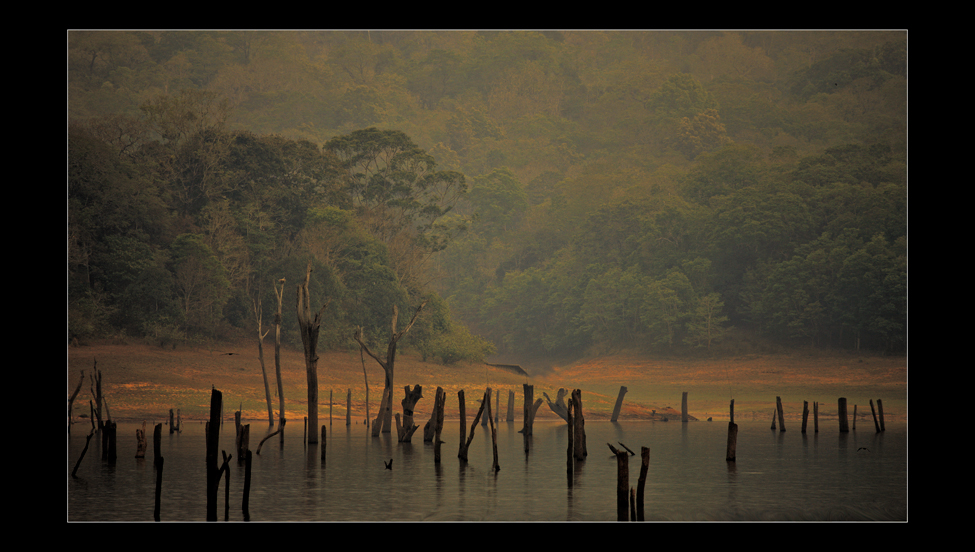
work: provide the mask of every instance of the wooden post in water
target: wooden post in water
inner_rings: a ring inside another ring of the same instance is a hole
[[[730,419],[728,428],[728,432],[726,452],[726,462],[736,462],[736,446],[738,427],[734,420],[734,399],[732,399],[730,405]]]
[[[838,406],[839,428],[840,433],[848,433],[849,431],[847,415],[847,400],[844,396],[838,399]]]
[[[567,482],[569,487],[572,488],[573,478],[573,460],[574,446],[573,439],[574,433],[573,402],[571,395],[567,402],[567,424],[568,430],[567,443],[567,460],[566,464],[567,472]]]
[[[491,431],[493,451],[493,462],[492,471],[496,472],[500,470],[498,459],[497,439],[494,419],[492,415],[491,404],[491,395],[492,391],[491,388],[487,388],[484,397],[484,402],[486,402],[488,410],[487,415]]]
[[[532,434],[533,419],[532,404],[534,400],[533,393],[533,386],[526,383],[523,386],[524,393],[523,432],[526,437]]]
[[[870,399],[871,412],[873,417],[873,420],[875,425],[875,429],[876,433],[880,433],[880,426],[877,418],[876,413],[874,406],[873,399]]]
[[[818,401],[814,401],[813,407],[814,417],[814,432],[818,434]]]
[[[482,400],[477,413],[471,425],[470,433],[465,442],[461,444],[461,450],[458,457],[465,461],[468,461],[468,450],[474,436],[476,427],[480,419],[483,414],[486,401]],[[487,398],[486,394],[484,398]]]
[[[613,412],[611,419],[611,422],[617,422],[620,413],[623,400],[624,396],[628,390],[626,386],[621,386]]]
[[[776,412],[777,411],[773,410],[772,418],[771,429],[772,431],[776,430],[776,424],[775,420],[776,416]]]
[[[784,424],[784,414],[782,405],[781,398],[777,396],[776,401],[777,407],[776,405],[778,416],[780,429],[779,430],[781,433],[786,431]]]
[[[249,495],[252,470],[252,451],[249,449],[245,449],[245,475],[243,488],[242,511],[244,521],[250,521],[249,510]]]
[[[882,404],[882,400],[878,398],[877,402],[879,414],[880,428],[881,432],[885,431],[884,416]]]
[[[462,458],[466,441],[466,410],[464,389],[458,390],[460,428],[459,429],[459,441],[458,458]]]
[[[686,423],[688,420],[687,397],[688,393],[686,391],[682,393],[682,416],[681,421]]]
[[[225,486],[225,521],[229,521],[229,485],[230,479],[229,466],[229,462],[233,455],[228,456],[225,451],[221,451],[223,459],[223,462],[219,471],[224,474],[225,480],[224,484]]]
[[[169,432],[170,434],[175,433],[176,429],[174,421],[174,413],[173,409],[169,409]]]
[[[803,400],[803,409],[802,420],[801,433],[806,435],[807,421],[809,412],[808,405],[808,401]]]
[[[610,449],[615,455],[617,459],[618,476],[617,481],[617,521],[628,521],[628,508],[629,482],[628,464],[629,454],[624,450],[619,450],[607,443]]]
[[[636,501],[636,521],[644,521],[644,501],[645,485],[648,472],[649,460],[649,448],[644,445],[641,449],[641,468],[638,481]]]
[[[351,427],[351,397],[352,399],[351,389],[349,388],[347,392],[347,404],[346,425]]]
[[[515,393],[509,389],[508,396],[507,417],[506,422],[514,422],[514,409]]]
[[[852,422],[852,430],[855,431],[856,429],[857,409],[857,405],[855,404],[854,406]]]
[[[571,395],[574,410],[573,414],[574,438],[574,457],[579,460],[584,460],[588,453],[586,444],[585,423],[581,395],[581,389],[574,389]]]
[[[249,434],[250,424],[244,424],[240,429],[240,439],[238,447],[238,464],[242,464],[246,463],[246,456],[245,452],[249,449]]]
[[[92,429],[86,438],[86,443],[71,473],[72,478],[77,478],[76,473],[89,447],[91,439],[95,435],[95,431],[96,430]]]
[[[161,439],[162,425],[161,423],[154,426],[154,465],[156,472],[155,488],[154,521],[160,521],[160,510],[161,494],[162,476],[164,463],[164,459],[161,454]]]
[[[442,441],[440,437],[443,426],[445,405],[445,391],[440,387],[438,387],[435,396],[435,410],[436,414],[435,437],[434,448],[435,446],[435,464],[439,464],[441,459],[441,447]]]
[[[214,388],[211,394],[210,416],[207,428],[206,443],[207,502],[206,511],[206,521],[217,521],[217,495],[219,484],[220,471],[217,465],[217,450],[219,446],[220,413],[222,406],[222,393]]]
[[[147,449],[146,424],[147,422],[143,421],[142,428],[136,430],[137,444],[137,449],[136,453],[135,458],[145,458],[145,454]]]
[[[322,464],[324,467],[325,463],[325,445],[327,442],[325,439],[326,434],[325,427],[326,426],[322,425]]]

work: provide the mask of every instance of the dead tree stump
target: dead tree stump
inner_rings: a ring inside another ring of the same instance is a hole
[[[730,405],[730,419],[728,428],[728,432],[726,454],[726,462],[736,462],[736,450],[738,427],[734,420],[734,399],[732,399]]]
[[[875,426],[875,432],[878,433],[880,432],[880,427],[874,406],[873,399],[870,399],[871,412],[873,417],[873,419]]]
[[[645,485],[648,472],[649,460],[649,448],[644,446],[645,447],[641,447],[641,469],[638,482],[636,501],[636,516],[637,521],[644,521],[644,507]]]
[[[144,420],[141,429],[136,429],[137,445],[137,449],[136,453],[135,458],[145,458],[145,454],[147,449],[146,423]]]
[[[418,384],[411,389],[408,384],[405,388],[405,397],[401,402],[403,409],[403,422],[401,426],[397,416],[397,430],[399,442],[411,442],[412,435],[419,427],[414,424],[413,415],[416,404],[422,397],[422,387]]]
[[[608,446],[615,455],[617,459],[618,476],[617,481],[617,521],[628,521],[628,508],[629,502],[628,498],[629,492],[629,477],[628,468],[629,454],[624,450],[619,450],[607,443]]]
[[[487,404],[488,411],[487,415],[491,431],[493,452],[493,462],[492,471],[496,472],[500,470],[498,459],[497,437],[496,430],[491,408],[491,398],[492,390],[489,388],[485,391],[484,400]]]
[[[838,406],[839,428],[840,433],[848,433],[849,431],[847,415],[847,399],[843,397],[838,399]]]
[[[784,415],[782,403],[781,398],[777,396],[776,399],[776,405],[780,427],[779,432],[785,432],[786,430],[784,424]]]
[[[574,436],[574,454],[576,459],[581,460],[585,460],[587,453],[585,426],[580,388],[572,391],[573,414]]]
[[[468,453],[469,447],[474,437],[476,427],[484,411],[485,401],[481,401],[481,403],[477,413],[471,425],[470,433],[467,437],[466,442],[462,443],[460,452],[457,456],[466,462],[468,459]]]
[[[459,412],[459,442],[458,457],[463,459],[465,453],[466,433],[466,407],[464,390],[458,390]]]
[[[444,442],[440,439],[443,426],[445,405],[445,391],[438,386],[435,397],[435,407],[436,417],[434,438],[435,464],[439,464],[441,459],[441,444]]]
[[[626,386],[621,386],[613,412],[611,419],[611,422],[617,422],[621,409],[623,401],[624,396],[628,390]]]
[[[568,433],[567,438],[568,443],[566,453],[567,459],[566,461],[568,485],[571,489],[573,481],[573,467],[574,463],[573,458],[574,449],[573,442],[574,431],[573,404],[572,398],[570,397],[567,404],[567,411],[568,415],[567,426]]]
[[[803,401],[803,409],[802,420],[801,433],[806,435],[807,421],[809,412],[808,405],[808,401]]]
[[[207,521],[217,521],[217,496],[219,484],[220,470],[217,464],[217,451],[219,444],[220,415],[222,407],[222,392],[212,388],[211,398],[210,415],[206,433],[206,463],[207,485],[207,502],[206,517]]]

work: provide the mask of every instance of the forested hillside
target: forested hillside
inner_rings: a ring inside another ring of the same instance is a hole
[[[281,295],[284,339],[298,344],[294,293],[310,262],[312,305],[328,302],[321,334],[322,348],[352,347],[355,326],[377,344],[387,340],[392,304],[407,313],[428,302],[407,343],[428,358],[446,362],[492,355],[567,355],[627,348],[669,354],[725,349],[749,340],[792,346],[902,353],[907,347],[907,36],[905,32],[817,32],[377,31],[345,32],[70,31],[68,37],[68,338],[146,338],[163,344],[257,333],[257,317],[269,328]]]

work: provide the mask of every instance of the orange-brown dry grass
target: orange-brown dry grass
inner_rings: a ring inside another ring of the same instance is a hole
[[[437,385],[447,391],[446,417],[458,418],[457,390],[464,389],[468,422],[472,421],[486,386],[500,394],[500,419],[506,418],[509,390],[515,393],[514,418],[521,423],[524,383],[534,384],[535,398],[556,398],[558,388],[581,389],[586,419],[609,419],[621,385],[627,388],[620,420],[656,420],[679,417],[683,391],[688,393],[688,410],[693,419],[728,420],[730,398],[735,400],[735,419],[771,419],[777,395],[782,398],[787,419],[800,419],[804,401],[818,401],[820,419],[836,416],[837,397],[847,397],[850,411],[858,404],[858,417],[869,416],[869,400],[882,399],[886,420],[907,419],[907,371],[904,357],[771,355],[701,360],[658,360],[637,355],[616,355],[584,359],[527,377],[499,368],[467,363],[448,366],[423,361],[409,351],[398,354],[394,384],[394,412],[400,411],[404,386],[421,384],[424,397],[417,406],[415,422],[422,426],[430,415]],[[243,341],[233,344],[165,349],[149,345],[98,343],[69,349],[66,385],[69,397],[84,370],[86,380],[73,406],[75,421],[88,414],[91,397],[89,375],[95,362],[103,375],[103,393],[113,420],[160,422],[168,418],[169,408],[179,409],[183,420],[201,420],[207,417],[212,386],[223,392],[225,416],[240,409],[244,418],[256,423],[268,419],[263,379],[255,341]],[[333,423],[345,423],[348,389],[352,396],[351,415],[354,425],[366,420],[366,390],[359,350],[321,353],[318,365],[320,422],[333,416]],[[306,374],[302,351],[284,347],[281,357],[287,419],[300,421],[307,413]],[[375,418],[382,393],[383,371],[374,360],[364,356],[369,385],[369,416]],[[265,343],[265,362],[276,419],[278,406],[272,344]],[[545,403],[538,410],[538,419],[558,419]]]

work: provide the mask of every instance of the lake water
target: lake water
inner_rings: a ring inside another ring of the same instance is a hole
[[[651,449],[644,504],[647,521],[907,521],[907,424],[887,422],[885,431],[877,434],[872,426],[841,435],[836,427],[820,427],[819,433],[802,434],[796,424],[785,432],[771,431],[769,422],[739,422],[736,463],[725,462],[727,422],[586,422],[588,457],[577,463],[570,482],[566,466],[567,430],[563,422],[536,422],[527,455],[519,422],[500,422],[497,437],[500,471],[493,473],[490,428],[478,424],[467,463],[458,459],[459,421],[445,421],[441,464],[435,465],[433,444],[422,441],[422,423],[411,444],[400,444],[390,434],[373,438],[363,424],[346,426],[343,419],[328,430],[326,461],[321,463],[319,445],[301,446],[301,422],[289,424],[283,452],[274,436],[253,458],[249,505],[251,521],[616,521],[617,460],[606,445],[622,443],[637,453],[629,462],[630,487],[636,487],[640,469],[640,446]],[[118,458],[113,467],[103,460],[95,437],[74,479],[69,475],[84,447],[87,426],[75,424],[67,443],[67,521],[153,521],[155,478],[151,425],[146,459],[135,459],[137,424],[118,424]],[[204,424],[193,423],[171,436],[163,425],[161,452],[165,460],[160,511],[162,521],[206,521]],[[242,521],[244,466],[231,460],[229,521]],[[226,422],[221,431],[221,449],[234,454],[233,422]],[[221,477],[217,510],[220,521],[224,519],[224,481]],[[266,426],[256,422],[251,431],[258,436]],[[252,451],[261,439],[251,435]],[[392,471],[384,467],[392,458]]]

